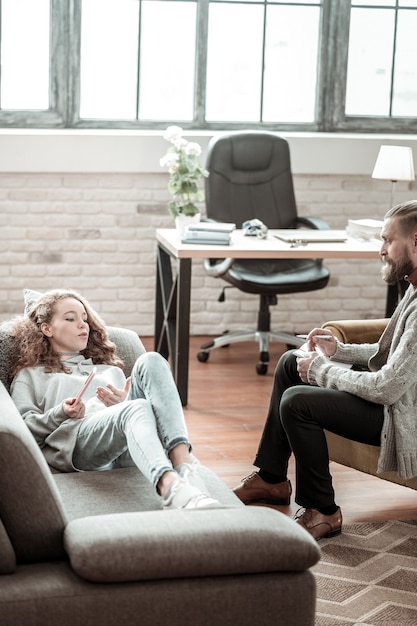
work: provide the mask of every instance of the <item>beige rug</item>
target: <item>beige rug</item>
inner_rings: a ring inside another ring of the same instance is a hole
[[[344,526],[342,534],[334,539],[324,539],[318,542],[323,554],[320,562],[313,568],[317,583],[317,605],[315,626],[417,626],[417,520],[403,521],[361,523]]]

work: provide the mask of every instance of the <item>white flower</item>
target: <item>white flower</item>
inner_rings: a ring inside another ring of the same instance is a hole
[[[204,201],[204,193],[199,187],[202,177],[208,176],[208,173],[201,165],[198,158],[202,152],[201,146],[195,142],[188,142],[183,136],[183,130],[177,126],[169,126],[166,131],[164,138],[171,143],[164,157],[160,158],[160,163],[161,167],[167,167],[170,175],[168,185],[168,189],[173,199],[169,203],[168,208],[171,215],[175,217],[182,213],[186,215],[194,215],[200,211],[196,203]]]
[[[183,129],[181,127],[177,126],[171,126],[166,129],[166,131],[164,135],[164,139],[173,143],[179,138],[181,138],[183,133]]]
[[[194,142],[188,142],[188,143],[185,147],[185,151],[186,155],[191,156],[200,156],[202,152],[201,146],[198,143]]]
[[[186,139],[182,137],[175,137],[172,141],[172,142],[176,149],[180,151],[185,149],[187,147],[188,143]]]
[[[176,166],[178,162],[179,157],[177,153],[175,152],[168,152],[165,156],[160,159],[160,166],[162,167],[166,167],[170,169]]]

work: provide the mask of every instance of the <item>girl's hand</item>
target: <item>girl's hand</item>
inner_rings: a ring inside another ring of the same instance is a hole
[[[97,397],[106,407],[115,405],[125,400],[128,394],[130,387],[130,382],[131,380],[129,376],[126,381],[123,389],[118,389],[109,383],[106,387],[97,386],[96,393]]]
[[[76,419],[82,419],[85,414],[85,405],[81,400],[77,403],[74,402],[76,398],[70,398],[63,401],[62,407],[64,412],[69,418]]]

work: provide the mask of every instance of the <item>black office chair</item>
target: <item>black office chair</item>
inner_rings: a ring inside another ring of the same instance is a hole
[[[227,134],[214,137],[209,144],[206,164],[209,174],[205,184],[207,219],[220,222],[234,222],[239,229],[244,221],[258,218],[270,229],[299,228],[328,229],[328,225],[321,219],[312,217],[298,217],[294,192],[288,141],[271,132],[252,131]],[[203,345],[197,356],[200,362],[208,361],[210,350],[237,342],[254,340],[259,343],[260,355],[256,370],[258,374],[266,374],[269,360],[269,341],[273,340],[296,346],[303,342],[298,338],[285,332],[270,332],[270,306],[278,303],[277,295],[311,291],[321,289],[327,285],[330,274],[319,259],[205,259],[204,266],[209,275],[220,278],[244,292],[259,295],[260,301],[257,329],[227,333]],[[219,300],[225,299],[223,290]]]

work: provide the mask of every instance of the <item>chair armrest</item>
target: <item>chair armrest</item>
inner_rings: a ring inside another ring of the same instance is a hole
[[[204,268],[208,275],[217,278],[223,275],[229,270],[233,263],[235,259],[231,258],[220,259],[204,259]]]
[[[302,217],[298,216],[296,220],[297,225],[306,226],[306,227],[321,230],[329,230],[330,226],[323,219],[316,217]]]
[[[359,320],[351,320],[329,321],[323,324],[322,327],[332,332],[335,337],[344,343],[377,343],[386,326],[389,319],[385,318],[383,319]]]
[[[217,576],[275,571],[302,571],[312,566],[318,561],[320,554],[317,544],[303,529],[282,513],[264,507],[206,509],[161,511],[152,511],[87,517],[70,521],[64,532],[64,544],[73,570],[81,577],[93,582],[115,582],[190,577]]]

